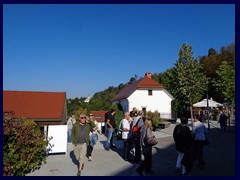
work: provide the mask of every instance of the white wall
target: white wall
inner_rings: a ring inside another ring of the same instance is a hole
[[[51,147],[48,145],[47,149],[50,149],[49,153],[66,153],[67,151],[67,125],[49,125],[48,128],[48,140],[51,136],[53,138],[50,141],[51,146],[52,144],[52,147]]]
[[[172,100],[170,96],[163,90],[152,90],[152,96],[149,96],[148,94],[148,90],[141,89],[143,90],[137,90],[132,94],[128,97],[129,107],[129,111],[131,111],[133,107],[137,107],[136,108],[141,110],[144,106],[145,107],[147,111],[151,111],[153,112],[157,110],[161,115],[165,114],[166,115],[167,113],[167,116],[171,115],[171,102]],[[169,117],[162,117],[165,118],[171,118]]]

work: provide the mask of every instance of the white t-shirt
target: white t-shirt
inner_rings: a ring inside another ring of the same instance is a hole
[[[123,119],[122,124],[122,129],[126,128],[126,129],[130,130],[130,125],[128,120],[127,119]],[[127,139],[129,134],[129,131],[122,131],[122,139]]]
[[[90,136],[93,134],[97,134],[97,130],[95,130],[91,132],[90,130]],[[97,127],[98,125],[98,123],[95,119],[94,122]]]

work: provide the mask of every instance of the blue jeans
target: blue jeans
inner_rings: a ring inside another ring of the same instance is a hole
[[[112,146],[113,144],[112,140],[115,129],[113,128],[108,128],[107,131],[107,137],[106,144],[106,148],[110,148],[110,142]]]

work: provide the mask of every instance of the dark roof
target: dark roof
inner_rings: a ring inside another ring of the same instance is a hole
[[[121,91],[111,100],[112,102],[115,101],[127,98],[128,97],[137,89],[144,88],[157,89],[161,89],[165,87],[161,84],[157,82],[153,79],[152,79],[147,76],[145,76],[145,77],[138,80],[139,81],[134,82],[126,87]]]
[[[14,116],[16,118],[24,117],[28,119],[63,119],[65,100],[66,102],[66,92],[44,92],[22,91],[3,91],[3,112],[8,112],[12,111],[15,113]]]

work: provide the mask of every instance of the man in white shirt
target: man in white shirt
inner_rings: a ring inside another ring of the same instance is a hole
[[[124,156],[123,158],[127,161],[131,160],[130,159],[131,139],[131,133],[129,133],[131,129],[130,126],[131,123],[130,114],[131,113],[127,112],[125,113],[125,117],[122,121],[122,138],[124,142]]]

